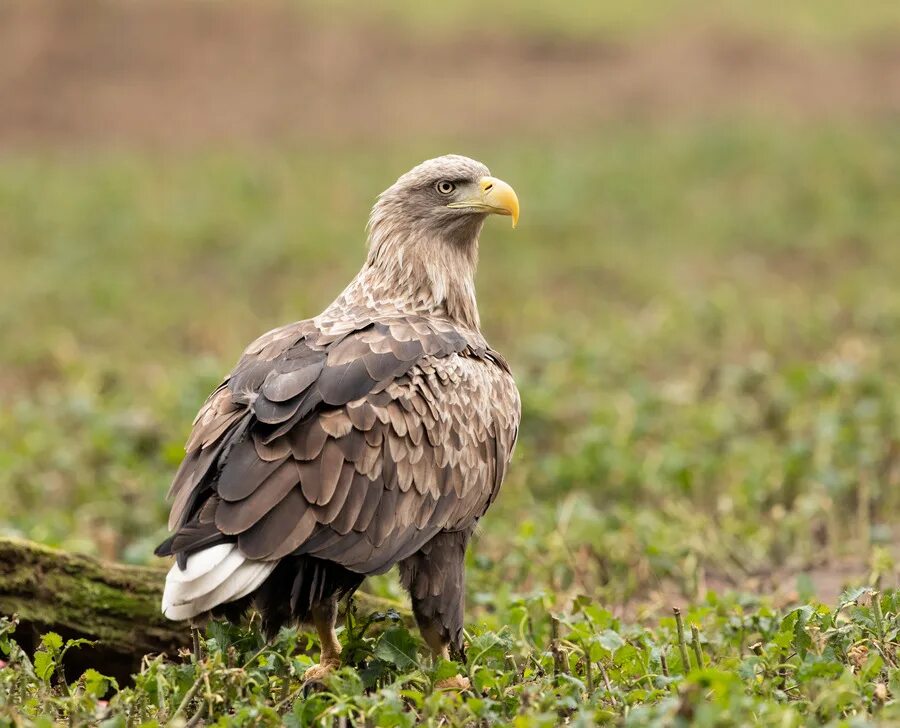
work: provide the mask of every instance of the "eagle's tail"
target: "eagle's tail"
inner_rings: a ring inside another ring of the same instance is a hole
[[[221,605],[241,599],[257,589],[274,570],[278,562],[258,561],[247,558],[240,553],[235,542],[218,544],[191,554],[182,568],[176,562],[167,575],[162,602],[162,611],[167,618],[174,620],[190,619],[214,609]]]

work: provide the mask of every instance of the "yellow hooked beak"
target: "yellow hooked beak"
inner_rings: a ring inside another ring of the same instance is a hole
[[[519,216],[519,203],[516,193],[510,185],[495,177],[486,176],[479,179],[477,185],[479,192],[476,196],[466,200],[449,204],[448,207],[455,208],[472,208],[492,214],[506,215],[512,217],[512,228],[516,227]]]

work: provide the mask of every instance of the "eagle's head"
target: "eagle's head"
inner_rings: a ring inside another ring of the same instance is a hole
[[[474,276],[477,259],[478,237],[485,219],[491,214],[510,216],[515,227],[519,214],[518,198],[510,185],[492,176],[484,164],[461,155],[446,155],[425,161],[403,175],[378,197],[369,221],[369,247],[367,285],[396,294],[394,298],[405,299],[426,309],[441,311],[477,329],[478,319],[474,296]]]
[[[403,175],[390,187],[382,193],[373,209],[370,224],[374,233],[379,226],[399,242],[403,239],[419,238],[440,239],[448,242],[467,243],[476,239],[485,218],[490,214],[511,216],[514,228],[518,220],[519,206],[516,194],[510,185],[490,175],[489,169],[481,162],[459,155],[446,155],[425,161]]]

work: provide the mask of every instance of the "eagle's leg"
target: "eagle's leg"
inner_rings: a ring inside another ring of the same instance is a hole
[[[417,553],[400,563],[401,581],[410,594],[413,612],[423,638],[433,653],[436,660],[440,658],[463,657],[462,633],[463,629],[465,586],[465,550],[472,531],[440,533]],[[466,689],[470,687],[469,680],[460,674],[440,681],[434,686],[440,689]]]
[[[337,600],[331,599],[325,602],[317,604],[311,609],[312,620],[320,641],[321,653],[319,663],[309,668],[304,674],[304,680],[309,682],[321,680],[341,665],[340,659],[341,647],[335,629],[338,608]]]

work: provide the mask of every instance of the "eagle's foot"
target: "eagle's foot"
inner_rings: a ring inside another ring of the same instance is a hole
[[[323,657],[319,664],[314,665],[305,671],[303,679],[305,683],[310,682],[321,682],[334,671],[340,667],[340,657]]]
[[[316,684],[321,684],[330,674],[341,666],[341,646],[334,628],[337,611],[337,602],[332,600],[326,603],[318,604],[313,607],[311,616],[320,640],[321,648],[319,663],[307,669],[304,675],[304,691],[311,688]]]
[[[457,675],[443,679],[435,683],[435,688],[439,690],[456,690],[463,691],[471,688],[471,684],[469,679],[461,675]]]

